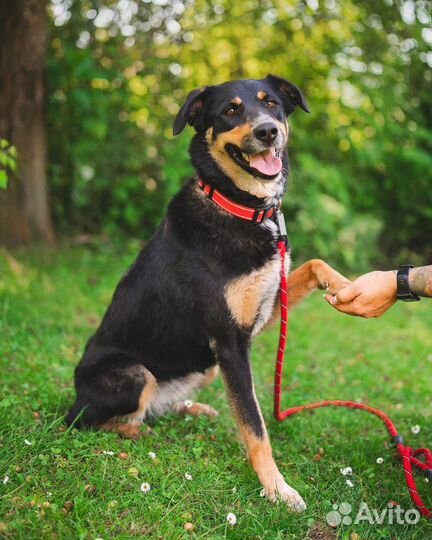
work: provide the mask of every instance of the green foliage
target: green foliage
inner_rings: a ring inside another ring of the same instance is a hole
[[[300,491],[309,506],[305,514],[289,513],[283,504],[273,505],[258,495],[261,488],[245,457],[220,377],[197,397],[221,411],[218,418],[179,418],[171,414],[154,422],[153,431],[135,444],[108,433],[66,431],[62,420],[73,400],[73,371],[89,335],[98,324],[116,283],[136,253],[116,251],[110,246],[96,250],[70,249],[21,251],[18,260],[0,253],[0,365],[2,388],[0,399],[0,537],[15,540],[65,539],[161,539],[302,540],[308,538],[333,538],[324,518],[335,503],[348,502],[357,510],[362,500],[380,513],[395,499],[406,509],[412,507],[399,461],[394,458],[385,429],[377,419],[365,413],[346,410],[321,410],[279,423],[272,419],[272,392],[274,361],[277,344],[277,327],[259,337],[252,346],[256,390],[268,426],[276,461],[288,482]],[[426,300],[412,305],[398,304],[380,320],[363,320],[339,314],[327,305],[318,292],[292,313],[284,382],[283,407],[328,398],[361,399],[388,412],[407,442],[417,449],[432,439],[430,387],[432,338],[432,311]],[[416,525],[362,524],[338,527],[334,539],[373,539],[424,540],[432,537],[432,524],[424,518]],[[418,474],[417,479],[421,493],[431,507],[430,486]],[[339,468],[353,467],[353,489],[347,486]],[[237,525],[231,528],[225,520],[229,511],[237,515]],[[312,525],[321,523],[323,534],[309,534]],[[184,532],[184,523],[192,522],[195,528],[192,534]],[[152,484],[150,493],[140,491],[142,481]],[[409,429],[418,423],[422,429],[416,436]],[[191,481],[184,479],[185,471],[193,475]],[[421,370],[422,376],[412,377],[415,369]],[[156,460],[150,459],[148,452],[156,452]]]
[[[11,145],[6,139],[0,138],[0,189],[6,189],[7,187],[9,175],[8,176],[8,171],[15,171],[17,164],[17,156],[15,147]]]
[[[292,240],[298,259],[321,255],[344,267],[361,269],[378,262],[396,265],[399,253],[430,257],[432,141],[431,46],[431,0],[414,3],[404,0],[383,2],[328,0],[322,3],[275,0],[251,2],[218,1],[138,2],[56,0],[53,4],[49,56],[49,88],[50,171],[54,212],[58,226],[65,232],[106,232],[148,237],[161,218],[168,200],[192,171],[186,150],[191,130],[174,139],[171,134],[171,124],[188,90],[238,77],[261,77],[272,71],[295,82],[307,97],[313,114],[307,115],[298,110],[291,119],[292,184],[285,200]]]

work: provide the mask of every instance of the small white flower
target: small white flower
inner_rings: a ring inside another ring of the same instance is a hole
[[[146,493],[150,491],[151,489],[151,487],[149,483],[145,482],[143,482],[140,487],[140,491],[144,493]]]
[[[188,472],[186,472],[185,475],[184,475],[186,479],[190,481],[191,480],[193,479],[192,475]]]
[[[376,463],[378,464],[382,464],[384,461],[385,460],[381,457],[379,457],[376,459]]]
[[[184,406],[187,408],[191,408],[193,404],[193,401],[189,400],[185,400],[184,402]]]
[[[260,492],[260,497],[264,497],[266,496],[266,492],[264,487]]]
[[[149,451],[151,452],[148,452],[148,456],[152,459],[155,459],[156,457],[156,453],[152,452],[154,451]]]
[[[115,453],[112,451],[103,451],[103,454],[106,455],[113,456]]]
[[[229,514],[228,512],[227,518],[226,518],[228,522],[231,526],[234,526],[236,524],[237,520],[235,514],[230,512]]]
[[[6,485],[9,481],[9,476],[7,475],[5,475],[3,479],[3,484]]]
[[[350,488],[354,487],[354,485],[352,481],[348,479],[347,478],[346,483]]]
[[[352,474],[352,468],[350,467],[345,467],[340,469],[341,474],[345,476],[351,476]]]
[[[414,434],[418,434],[420,432],[421,428],[419,425],[415,425],[411,427],[411,432]]]
[[[26,445],[30,446],[32,445],[32,441],[31,443],[28,439],[25,439],[24,442]]]
[[[429,478],[425,478],[424,481],[427,483],[429,483],[430,479],[429,481]]]

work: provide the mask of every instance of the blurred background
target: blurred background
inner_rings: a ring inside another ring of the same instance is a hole
[[[290,151],[292,170],[284,206],[296,262],[319,256],[342,269],[357,272],[379,266],[395,267],[401,262],[432,263],[432,21],[432,2],[427,0],[304,0],[219,0],[212,2],[200,0],[50,0],[19,0],[0,3],[0,243],[8,248],[48,242],[58,249],[65,243],[100,243],[149,238],[160,221],[170,198],[193,173],[187,151],[192,129],[173,139],[171,124],[189,90],[235,78],[260,78],[272,73],[287,78],[299,86],[307,98],[312,112],[309,116],[298,110],[291,118]]]

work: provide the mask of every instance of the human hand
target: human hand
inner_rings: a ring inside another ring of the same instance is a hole
[[[396,274],[391,271],[374,271],[361,276],[350,285],[339,291],[336,295],[326,294],[325,298],[329,304],[339,311],[350,315],[359,316],[366,318],[379,317],[389,309],[397,300],[397,291]]]

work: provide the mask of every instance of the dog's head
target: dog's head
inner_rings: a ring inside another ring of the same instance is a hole
[[[281,183],[287,172],[283,162],[283,156],[288,138],[288,117],[298,106],[309,113],[307,104],[299,89],[289,81],[270,75],[261,80],[239,80],[192,91],[176,117],[173,128],[174,135],[179,134],[187,124],[193,126],[198,133],[204,137],[210,156],[238,188],[259,197],[274,196],[274,186]]]

